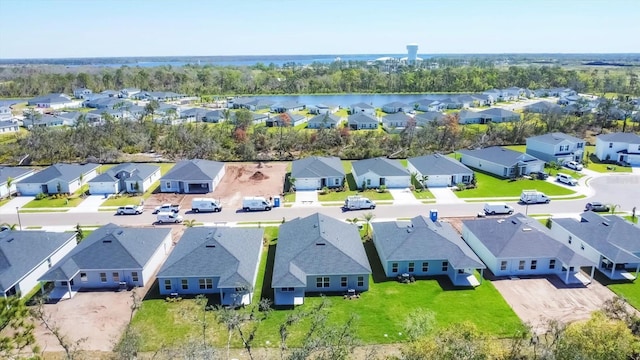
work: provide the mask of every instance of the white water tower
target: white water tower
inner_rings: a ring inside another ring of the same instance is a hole
[[[411,44],[406,45],[406,48],[408,52],[407,61],[408,64],[415,64],[417,60],[418,44],[413,43]]]

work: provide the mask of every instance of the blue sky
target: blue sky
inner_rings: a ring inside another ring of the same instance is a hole
[[[217,0],[0,0],[0,58],[54,58],[69,57],[238,55],[355,54],[403,54],[407,43],[418,43],[420,54],[472,53],[640,53],[640,4],[638,0],[547,0],[528,1],[522,0],[439,0],[366,1],[358,0],[254,0],[221,1]]]

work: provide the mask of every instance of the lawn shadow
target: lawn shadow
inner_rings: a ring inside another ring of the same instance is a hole
[[[349,190],[354,191],[358,191],[358,186],[355,181],[355,179],[352,173],[348,173],[347,175],[346,173],[346,179],[348,186]]]
[[[272,286],[272,277],[273,273],[276,248],[276,244],[270,244],[268,248],[263,283],[262,281],[261,297],[266,298],[274,302],[274,294]]]
[[[153,283],[149,288],[149,289],[142,299],[143,301],[154,300],[166,300],[172,297],[168,295],[164,295],[160,294],[159,289],[159,285],[157,277]],[[221,303],[219,294],[203,294],[207,299],[207,306],[213,306],[220,305]],[[201,294],[180,294],[179,297],[181,299],[194,299]]]
[[[395,281],[395,279],[387,277],[385,273],[380,259],[374,244],[372,241],[365,241],[363,245],[372,270],[372,278],[375,283],[379,283],[391,281]]]

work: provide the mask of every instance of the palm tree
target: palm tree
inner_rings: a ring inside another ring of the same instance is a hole
[[[184,220],[183,222],[184,226],[188,227],[190,228],[195,226],[196,225],[196,221],[195,219],[192,219],[188,220]]]
[[[610,213],[613,214],[615,214],[615,212],[620,206],[621,205],[615,204],[609,204]]]
[[[16,230],[17,228],[17,224],[2,223],[1,225],[0,223],[0,231],[7,230]]]
[[[12,193],[11,188],[14,181],[15,180],[11,177],[7,177],[6,181],[7,185],[8,194],[9,200],[12,196]]]
[[[371,220],[376,216],[371,212],[370,212],[363,214],[363,221],[364,219],[367,225],[366,234],[367,238],[370,238],[370,224]]]

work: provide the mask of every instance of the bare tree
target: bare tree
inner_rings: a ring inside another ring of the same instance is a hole
[[[43,299],[40,299],[35,307],[32,308],[31,312],[32,316],[42,324],[56,339],[65,352],[65,358],[68,360],[72,360],[78,358],[82,350],[81,351],[80,345],[88,339],[86,337],[73,341],[69,339],[67,335],[63,333],[61,329],[51,317],[51,315],[46,313]]]

